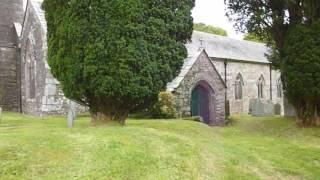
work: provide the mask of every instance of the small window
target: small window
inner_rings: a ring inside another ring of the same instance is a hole
[[[24,76],[25,74],[25,83],[24,81],[26,92],[26,97],[29,99],[34,99],[36,95],[35,90],[36,92],[36,64],[34,56],[32,52],[31,44],[28,38],[27,42],[25,56],[24,60],[25,58],[24,64],[25,68]]]
[[[243,89],[242,89],[244,84],[243,81],[242,75],[239,73],[236,78],[235,83],[235,99],[237,100],[241,100],[243,97]]]
[[[261,75],[257,83],[258,91],[258,97],[259,99],[263,99],[264,97],[264,89],[265,81],[263,76]]]
[[[32,60],[29,65],[29,89],[30,87],[29,93],[29,97],[30,99],[34,99],[35,97],[35,91],[36,87],[35,78],[35,65],[34,60]]]
[[[277,81],[277,96],[278,98],[282,98],[283,96],[283,88],[281,79],[280,77]]]

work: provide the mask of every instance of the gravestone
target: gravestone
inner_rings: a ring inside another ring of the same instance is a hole
[[[67,124],[68,128],[72,128],[73,126],[74,121],[76,117],[76,103],[70,100],[69,103],[69,109],[67,119]]]
[[[281,106],[278,102],[274,107],[275,116],[276,115],[281,115]]]
[[[230,102],[228,99],[225,104],[225,112],[227,119],[230,115]]]
[[[274,115],[274,106],[272,102],[268,100],[257,99],[254,99],[250,100],[250,106],[249,104],[251,114],[254,116],[270,116]]]
[[[2,108],[0,106],[0,124],[2,120]]]
[[[249,114],[252,114],[254,104],[255,104],[256,99],[250,99],[249,102]]]

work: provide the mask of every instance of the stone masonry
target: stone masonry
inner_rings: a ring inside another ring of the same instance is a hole
[[[258,98],[258,84],[259,78],[263,77],[264,80],[262,89],[263,93],[262,100],[271,100],[273,104],[280,108],[281,115],[289,114],[294,116],[294,112],[289,104],[284,102],[283,92],[278,91],[279,87],[278,84],[281,74],[277,71],[270,68],[270,63],[265,56],[267,48],[264,44],[238,40],[195,31],[192,37],[192,43],[186,44],[189,56],[185,61],[185,65],[180,74],[173,82],[169,83],[170,89],[177,97],[177,112],[180,117],[191,115],[191,95],[194,88],[201,82],[205,82],[210,92],[209,102],[215,104],[210,104],[210,114],[211,120],[210,124],[215,125],[220,125],[224,123],[225,117],[225,100],[229,100],[231,113],[249,113],[249,100]],[[66,98],[61,90],[59,82],[52,76],[47,60],[47,41],[46,37],[47,29],[44,13],[41,7],[43,0],[0,0],[0,93],[4,96],[0,100],[0,105],[4,110],[17,111],[21,111],[25,113],[38,115],[57,114],[66,114],[69,108],[69,100]],[[240,73],[243,79],[242,92],[242,98],[238,100],[235,96],[235,86],[236,78]],[[77,106],[78,111],[85,111],[85,107]],[[199,48],[204,50],[199,53]]]
[[[186,117],[191,116],[191,97],[192,91],[199,82],[203,81],[207,83],[211,87],[213,91],[210,95],[210,102],[214,103],[210,105],[210,125],[221,125],[225,124],[225,92],[226,90],[225,85],[219,74],[216,70],[213,64],[208,56],[203,49],[200,54],[186,60],[182,71],[178,77],[173,81],[173,83],[168,85],[168,90],[172,91],[176,98],[176,106],[179,117]]]
[[[46,35],[47,31],[47,27],[43,10],[41,8],[42,0],[31,0],[26,9],[24,27],[20,40],[21,46],[21,87],[22,111],[25,113],[38,115],[61,114],[67,114],[69,107],[69,100],[64,96],[59,83],[52,75],[47,60],[47,40]],[[78,112],[87,110],[84,107],[77,105]]]
[[[1,0],[0,3],[0,93],[2,97],[0,100],[0,107],[2,106],[4,110],[16,111],[20,111],[20,97],[19,99],[20,90],[19,86],[20,81],[19,76],[19,54],[18,39],[16,30],[14,24],[16,22],[21,23],[23,18],[22,7],[22,0]]]
[[[221,76],[225,79],[225,70],[227,73],[226,77],[227,91],[227,98],[230,104],[230,114],[241,113],[249,113],[249,104],[250,100],[258,98],[258,89],[257,84],[258,80],[261,76],[265,78],[265,83],[263,89],[263,93],[264,95],[263,100],[271,100],[275,104],[280,104],[281,108],[281,114],[284,115],[283,96],[278,98],[277,93],[277,82],[281,75],[279,71],[273,70],[270,71],[270,64],[253,62],[246,62],[246,63],[228,59],[212,58],[212,60]],[[244,83],[242,87],[243,98],[239,100],[235,99],[235,84],[236,78],[238,74],[241,74]],[[271,78],[269,77],[271,72]]]

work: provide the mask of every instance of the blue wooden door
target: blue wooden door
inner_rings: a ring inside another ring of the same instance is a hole
[[[193,90],[192,95],[192,116],[201,116],[204,122],[205,123],[209,124],[210,119],[209,118],[209,97],[208,92],[205,88],[200,85]]]
[[[198,92],[196,87],[192,92],[192,99],[191,103],[192,109],[192,116],[199,116],[198,103]]]

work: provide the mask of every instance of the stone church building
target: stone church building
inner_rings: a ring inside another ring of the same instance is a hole
[[[192,38],[192,42],[186,45],[188,50],[189,56],[185,61],[179,76],[167,85],[167,90],[172,92],[176,97],[177,110],[179,116],[189,116],[200,115],[206,123],[214,125],[219,125],[224,123],[227,108],[231,114],[246,113],[250,113],[250,101],[256,99],[273,104],[277,107],[277,115],[285,115],[283,92],[280,77],[281,75],[279,71],[273,69],[270,63],[265,56],[268,50],[265,44],[246,41],[236,40],[226,37],[200,32],[194,31]],[[226,101],[228,107],[226,108]]]
[[[176,97],[176,104],[178,115],[183,116],[200,115],[207,124],[219,125],[224,123],[226,111],[230,109],[230,113],[249,113],[250,100],[257,99],[271,102],[279,107],[278,114],[285,115],[283,94],[279,71],[273,69],[265,56],[267,49],[264,44],[237,40],[215,35],[195,31],[192,38],[192,42],[186,45],[190,56],[185,61],[179,76],[167,85],[167,90],[172,92]],[[0,93],[2,97],[0,101],[0,106],[6,110],[38,115],[57,114],[65,114],[69,106],[69,100],[65,98],[59,86],[59,82],[53,78],[47,63],[47,45],[46,36],[47,28],[44,13],[41,7],[42,0],[0,0]]]
[[[59,82],[53,78],[47,63],[47,45],[46,36],[47,28],[44,13],[41,8],[42,0],[2,0],[0,4],[0,86],[2,90],[2,97],[0,104],[5,110],[16,111],[35,115],[62,114],[67,112],[69,105],[69,100],[65,98],[59,86]]]

